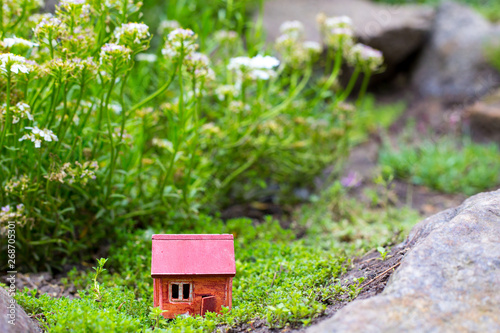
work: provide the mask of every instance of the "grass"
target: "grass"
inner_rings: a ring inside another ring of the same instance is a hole
[[[471,195],[492,188],[500,183],[498,171],[500,167],[500,155],[498,146],[494,144],[484,145],[474,143],[467,139],[457,143],[456,140],[444,137],[435,141],[426,140],[416,145],[405,142],[399,142],[395,148],[387,144],[379,154],[379,163],[393,171],[396,177],[407,180],[418,185],[424,185],[436,190],[447,193],[460,193]]]

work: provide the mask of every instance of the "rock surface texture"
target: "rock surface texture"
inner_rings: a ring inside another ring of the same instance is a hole
[[[438,96],[453,100],[475,99],[485,94],[500,83],[500,78],[498,74],[488,63],[483,54],[484,48],[486,44],[500,39],[500,28],[492,25],[487,20],[470,8],[453,2],[445,2],[438,8],[435,19],[431,38],[424,48],[415,68],[412,78],[412,84],[422,96]]]
[[[273,42],[280,34],[279,27],[284,21],[295,20],[301,21],[305,27],[305,39],[320,42],[321,38],[316,21],[317,14],[322,13],[328,16],[349,16],[353,21],[356,35],[365,43],[382,51],[386,59],[386,63],[390,68],[399,64],[405,60],[413,53],[421,48],[425,42],[430,31],[435,11],[428,7],[406,6],[391,6],[378,4],[363,0],[270,0],[265,3],[263,22],[269,42]]]
[[[468,199],[459,207],[447,210],[424,220],[413,229],[405,245],[410,248],[401,262],[400,266],[393,274],[384,291],[376,297],[353,302],[339,311],[332,317],[308,329],[307,333],[347,332],[500,332],[500,190],[493,192],[479,194]]]
[[[42,332],[39,328],[34,322],[16,302],[15,305],[15,325],[10,325],[8,321],[12,319],[7,316],[10,314],[10,309],[7,307],[11,305],[10,300],[11,299],[5,289],[0,287],[0,333],[23,333]]]
[[[470,122],[471,133],[475,139],[484,140],[492,140],[496,141],[500,140],[500,90],[497,90],[496,92],[486,96],[481,99],[467,109],[466,110],[466,115]]]

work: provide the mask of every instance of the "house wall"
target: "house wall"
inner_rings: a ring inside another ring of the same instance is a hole
[[[167,311],[163,314],[165,318],[173,318],[178,315],[188,313],[191,315],[201,314],[201,305],[203,296],[216,296],[216,312],[220,312],[223,305],[230,308],[232,305],[232,277],[212,277],[184,276],[182,277],[166,277],[154,278],[154,307],[158,306]],[[193,283],[192,302],[169,302],[169,282]]]

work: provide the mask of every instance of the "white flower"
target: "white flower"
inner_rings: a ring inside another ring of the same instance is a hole
[[[10,111],[12,115],[12,123],[15,124],[19,122],[21,118],[27,118],[32,121],[35,120],[33,116],[30,112],[31,110],[29,105],[23,102],[18,102],[18,103],[10,108]],[[1,109],[3,114],[6,114],[6,106],[5,103]]]
[[[135,57],[136,61],[152,62],[156,62],[157,60],[157,56],[154,54],[144,53],[140,53]]]
[[[162,35],[163,33],[168,32],[169,32],[178,28],[180,28],[180,24],[177,21],[173,20],[164,20],[160,22],[158,29],[158,34]]]
[[[61,0],[59,4],[62,6],[67,6],[84,5],[86,2],[86,0]]]
[[[313,53],[317,53],[318,54],[322,52],[322,47],[320,43],[313,41],[307,41],[303,43],[303,47],[308,51]]]
[[[226,98],[226,96],[230,96],[233,97],[238,95],[239,91],[235,86],[231,85],[220,85],[215,89],[215,93],[220,101],[224,101]]]
[[[286,21],[281,24],[280,28],[280,32],[285,35],[288,35],[296,39],[298,39],[303,34],[304,30],[304,26],[300,21],[294,20],[296,21]]]
[[[267,56],[257,55],[251,59],[251,63],[250,66],[255,69],[272,69],[278,66],[279,66],[280,62],[277,58],[271,56]]]
[[[30,72],[29,62],[23,57],[10,53],[5,53],[0,55],[0,70],[5,73],[10,72],[18,74],[20,72],[26,74]]]
[[[337,17],[331,17],[326,19],[324,23],[327,28],[347,27],[352,27],[353,23],[352,19],[350,17],[346,16],[339,16]]]
[[[10,38],[5,38],[2,42],[5,48],[10,48],[16,45],[19,45],[24,46],[29,48],[33,47],[38,46],[38,44],[31,42],[22,38],[19,38],[15,36],[14,36]]]
[[[171,141],[164,139],[157,138],[153,138],[152,143],[154,146],[172,151],[173,149],[173,145]]]
[[[162,50],[162,54],[166,56],[173,57],[179,56],[182,52],[185,57],[196,50],[197,46],[195,43],[196,35],[192,30],[188,29],[177,28],[169,33],[167,40],[163,49]]]
[[[252,58],[246,57],[234,57],[236,58],[231,58],[227,67],[230,70],[239,70],[243,68],[247,68],[250,67],[251,59]]]
[[[274,68],[279,66],[280,62],[276,57],[258,55],[252,58],[246,57],[238,57],[230,59],[229,63],[227,68],[235,72],[238,80],[237,85],[239,85],[243,79],[249,79],[254,80],[258,79],[267,80],[272,77],[276,75]]]
[[[50,130],[46,128],[42,130],[35,126],[36,127],[26,127],[26,129],[30,129],[32,133],[28,134],[25,134],[21,139],[20,137],[19,141],[29,140],[35,144],[35,148],[39,148],[41,147],[42,139],[47,142],[58,141],[58,139],[56,135]]]
[[[57,18],[47,16],[42,18],[42,19],[33,30],[35,35],[39,38],[44,37],[51,32],[57,31],[62,25],[62,21]],[[53,38],[56,36],[50,36]]]
[[[132,38],[134,44],[140,44],[142,39],[147,39],[150,35],[149,28],[146,24],[140,23],[126,23],[128,24],[123,24],[118,28],[114,32],[115,37],[119,43],[122,36]]]
[[[214,33],[214,39],[219,43],[223,43],[225,42],[230,43],[235,42],[238,38],[238,33],[234,31],[228,30],[219,30]]]
[[[347,59],[350,64],[354,66],[360,64],[365,70],[375,71],[379,69],[382,65],[384,61],[383,54],[378,50],[372,48],[363,44],[359,43],[350,48],[347,55]]]
[[[321,31],[323,35],[325,43],[329,46],[334,48],[338,48],[344,45],[348,46],[352,44],[353,30],[352,25],[352,21],[348,16],[333,17],[327,18],[320,15],[319,22]]]
[[[125,57],[127,60],[130,59],[130,55],[131,51],[128,47],[112,43],[108,43],[101,47],[101,54],[100,52],[101,57],[100,62],[103,63],[103,59],[110,58],[118,58]]]

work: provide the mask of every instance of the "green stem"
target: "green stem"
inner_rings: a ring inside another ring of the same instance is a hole
[[[322,98],[326,91],[328,91],[335,82],[338,76],[339,75],[343,60],[342,52],[343,48],[342,44],[341,44],[336,52],[335,56],[335,60],[334,67],[330,76],[325,83],[316,97],[312,102],[310,107],[313,108],[317,105]]]
[[[80,93],[77,102],[70,115],[68,121],[67,125],[64,128],[61,135],[58,134],[59,141],[56,148],[57,152],[63,139],[67,131],[71,124],[75,114],[78,109],[80,105],[82,100],[85,87],[85,81],[83,78],[80,85]]]
[[[167,82],[156,91],[140,102],[131,107],[129,111],[130,112],[134,111],[142,107],[148,103],[152,100],[160,95],[166,90],[167,90],[175,78],[175,74],[177,71],[178,66],[175,66],[172,74],[168,82]]]
[[[361,88],[359,94],[358,99],[356,103],[357,107],[358,105],[359,107],[364,100],[365,96],[369,83],[371,77],[371,73],[372,74],[370,70],[366,70],[364,73],[364,76]]]
[[[358,78],[361,71],[360,67],[358,66],[357,65],[352,75],[346,88],[342,94],[338,99],[336,102],[336,103],[341,102],[348,98],[354,87],[355,83],[356,83]]]
[[[109,138],[111,146],[111,156],[110,161],[111,159],[110,169],[108,177],[107,190],[106,195],[105,204],[106,206],[110,195],[112,182],[112,176],[114,172],[115,162],[115,150],[113,136],[113,132],[111,124],[111,120],[109,106],[110,99],[115,83],[116,78],[114,73],[113,74],[108,94],[106,98],[105,106],[108,131]],[[115,68],[113,68],[113,73],[115,72]]]
[[[0,140],[0,150],[1,152],[4,147],[4,140],[7,133],[10,128],[11,121],[10,102],[11,80],[11,74],[10,69],[7,73],[7,81],[6,102],[6,117],[4,127],[2,130],[2,132]]]
[[[232,144],[224,146],[224,148],[233,148],[241,145],[246,142],[249,138],[251,134],[262,122],[271,118],[275,116],[290,105],[290,104],[302,91],[308,83],[312,73],[312,67],[309,67],[304,76],[302,80],[297,87],[293,93],[284,101],[259,117],[259,119],[255,119],[248,123],[249,128],[241,138],[236,142]]]

